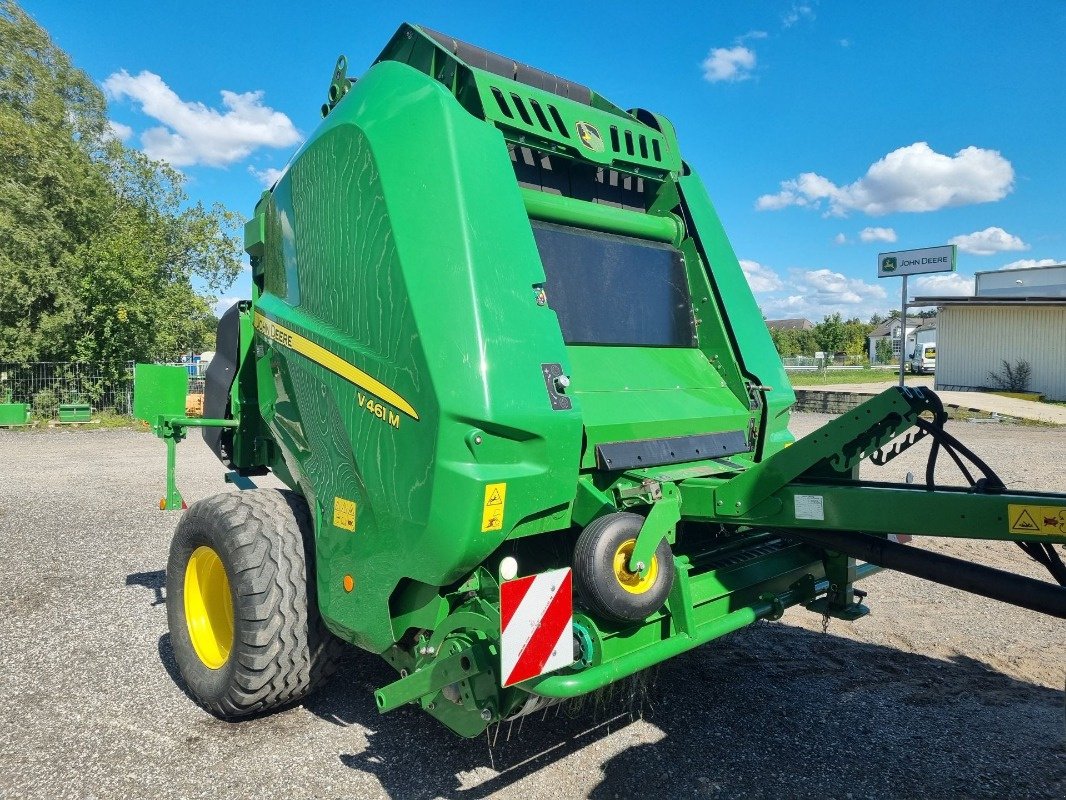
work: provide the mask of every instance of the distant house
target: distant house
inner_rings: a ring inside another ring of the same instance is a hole
[[[769,330],[813,330],[815,326],[812,322],[804,318],[790,318],[792,319],[766,320],[766,325]]]
[[[897,358],[902,354],[906,357],[912,353],[917,343],[931,342],[936,340],[937,318],[908,317],[904,326],[900,322],[898,318],[887,320],[876,327],[868,337],[868,352],[871,363],[877,363],[876,348],[878,341],[886,338],[891,342],[893,357]],[[901,331],[905,326],[905,331],[901,337]]]

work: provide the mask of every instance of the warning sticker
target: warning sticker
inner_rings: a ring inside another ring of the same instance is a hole
[[[824,521],[824,498],[820,495],[802,495],[798,494],[794,496],[795,506],[795,511],[794,515],[796,519],[800,519]]]
[[[1016,534],[1055,535],[1066,535],[1066,507],[1056,506],[1015,505],[1011,503],[1008,507],[1009,531]]]
[[[495,483],[486,485],[485,490],[481,531],[486,532],[502,530],[507,487],[506,483]]]
[[[335,497],[333,515],[333,525],[342,529],[354,532],[356,525],[356,505],[355,501],[346,499],[341,497]]]

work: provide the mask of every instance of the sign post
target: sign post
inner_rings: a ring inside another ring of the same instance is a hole
[[[899,387],[904,386],[904,369],[907,341],[907,295],[909,275],[942,272],[954,272],[956,268],[956,257],[957,249],[955,245],[940,246],[913,250],[882,253],[878,254],[878,278],[901,276],[903,278],[901,294]]]

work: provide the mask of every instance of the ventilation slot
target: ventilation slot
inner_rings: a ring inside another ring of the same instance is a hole
[[[632,132],[627,129],[624,134],[626,149],[626,153],[631,156],[635,155],[634,142]]]
[[[617,127],[611,125],[610,130],[611,147],[614,152],[620,152],[619,133]]]
[[[640,155],[643,159],[648,159],[648,154],[647,141],[645,135],[640,135],[638,139]]]
[[[521,97],[511,92],[511,98],[517,111],[523,122],[527,125],[532,127],[533,123],[529,114]]]
[[[580,162],[525,146],[511,144],[508,148],[518,184],[523,187],[641,213],[645,213],[654,197],[654,188],[647,185],[643,179],[623,174],[611,169]]]
[[[530,97],[529,102],[540,124],[544,130],[550,133],[554,132],[538,102]]]
[[[490,87],[493,95],[501,111],[507,118],[511,119],[515,118],[507,104],[502,92],[497,87]]]
[[[660,145],[658,139],[652,139],[652,148],[653,154],[655,161],[660,162],[662,161]]]
[[[556,107],[552,105],[548,105],[548,110],[558,129],[564,138],[570,138],[570,135]]]

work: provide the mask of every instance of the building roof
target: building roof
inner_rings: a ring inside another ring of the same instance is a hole
[[[791,319],[770,320],[766,320],[766,324],[769,329],[784,330],[810,330],[815,327],[813,323],[804,318],[789,318]]]
[[[898,318],[891,318],[881,323],[870,332],[869,336],[873,338],[892,335],[892,330],[899,322]],[[921,328],[926,321],[927,323],[927,318],[915,317],[907,317],[906,324],[907,327]],[[935,316],[932,320],[933,324],[931,327],[935,327]]]
[[[986,295],[984,296],[935,296],[915,298],[912,302],[923,305],[950,306],[1003,306],[1008,307],[1028,305],[1033,306],[1045,306],[1066,307],[1066,297],[1058,296],[1004,296]]]

